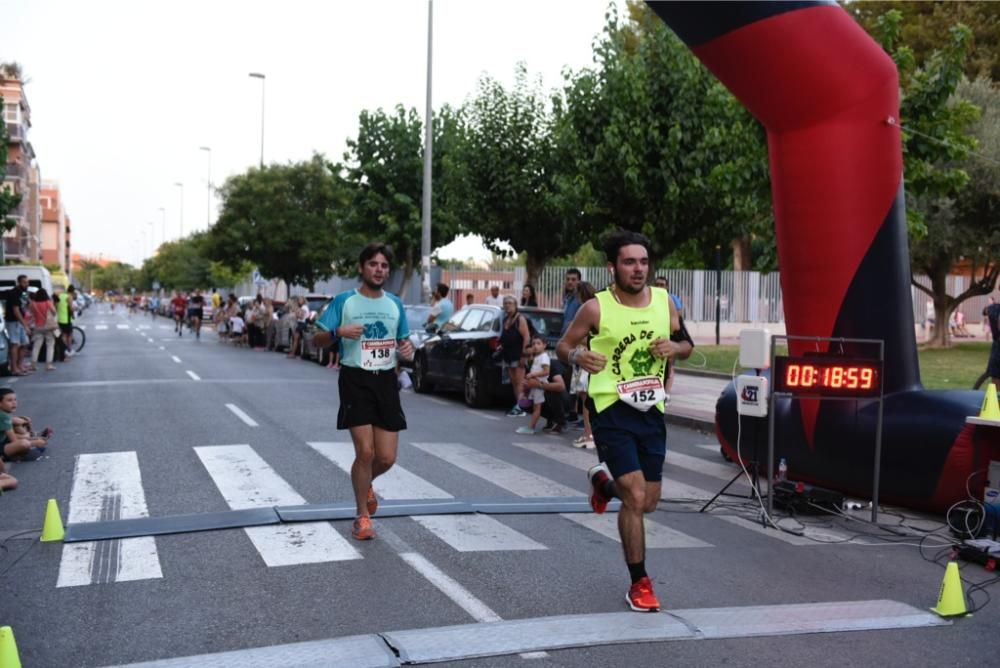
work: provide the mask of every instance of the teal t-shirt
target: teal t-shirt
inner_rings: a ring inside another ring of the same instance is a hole
[[[341,363],[347,366],[373,371],[395,369],[397,342],[408,338],[409,332],[403,305],[396,295],[385,292],[378,298],[365,297],[356,289],[339,294],[325,311],[317,326],[325,331],[334,332],[339,326],[360,324],[364,326],[364,331],[360,339],[340,338]]]
[[[12,416],[10,413],[0,410],[0,438],[5,439],[6,432],[13,429]]]

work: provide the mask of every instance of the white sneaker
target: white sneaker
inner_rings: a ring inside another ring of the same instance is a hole
[[[590,438],[582,436],[573,441],[572,443],[574,447],[584,449],[595,449],[596,446],[594,442],[592,437]]]

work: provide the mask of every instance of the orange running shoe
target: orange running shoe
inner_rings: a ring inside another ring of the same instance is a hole
[[[594,512],[598,514],[602,514],[606,511],[608,504],[611,499],[604,494],[603,487],[611,478],[609,470],[604,462],[590,468],[588,472],[588,476],[592,489],[590,497],[590,503]]]
[[[626,600],[629,606],[633,611],[640,612],[657,612],[660,608],[660,604],[653,590],[651,580],[647,577],[643,577],[633,584],[632,584],[626,596]]]
[[[358,516],[353,523],[352,533],[352,537],[357,540],[369,540],[375,538],[375,532],[369,517],[365,516]]]
[[[378,501],[372,486],[370,486],[367,495],[367,510],[370,515],[374,515],[378,508]]]

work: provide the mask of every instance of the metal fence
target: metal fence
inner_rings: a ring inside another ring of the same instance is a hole
[[[783,307],[778,273],[741,272],[723,271],[721,277],[720,307],[722,320],[729,322],[783,322]],[[499,268],[484,270],[469,270],[449,267],[443,271],[441,280],[450,286],[456,304],[464,304],[465,295],[471,294],[474,302],[482,302],[489,293],[490,285],[500,286],[501,294],[511,294],[519,298],[528,279],[525,267]],[[716,271],[671,269],[658,271],[657,275],[667,278],[670,291],[682,299],[686,319],[694,321],[715,320]],[[568,266],[550,266],[545,268],[534,286],[539,307],[562,308],[563,285]],[[605,266],[589,267],[580,266],[581,277],[600,290],[611,283],[610,273]]]
[[[770,273],[722,271],[719,301],[721,321],[739,323],[778,323],[785,322],[779,272]],[[524,266],[473,270],[456,267],[432,267],[432,285],[442,282],[449,286],[451,299],[457,307],[464,306],[469,295],[474,303],[482,303],[489,294],[491,286],[498,285],[501,295],[513,295],[520,299],[528,277]],[[670,291],[682,300],[686,320],[695,321],[715,321],[717,274],[711,270],[657,270],[656,275],[667,278]],[[564,280],[568,266],[550,266],[545,268],[534,287],[539,307],[561,308]],[[303,294],[308,290],[301,286],[292,286],[291,291],[274,280],[259,286],[247,281],[233,288],[237,294],[255,294],[260,291],[281,301],[288,295]],[[979,323],[989,299],[987,295],[968,299],[959,306],[968,323]],[[357,277],[335,277],[329,280],[317,283],[315,289],[317,293],[334,294],[357,286]],[[605,266],[581,267],[582,279],[601,289],[610,284],[612,277]],[[914,321],[918,324],[925,322],[928,296],[915,287],[911,287]],[[415,272],[405,295],[400,295],[404,303],[419,303],[421,299],[421,276]],[[970,278],[956,275],[947,278],[947,294],[956,295],[968,287]],[[402,277],[401,272],[394,272],[386,288],[398,295]],[[915,279],[923,285],[930,286],[928,277],[919,276]]]

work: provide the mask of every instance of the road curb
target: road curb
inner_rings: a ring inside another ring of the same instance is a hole
[[[715,429],[714,421],[693,416],[677,414],[665,413],[664,418],[666,422],[675,425],[694,429],[708,433],[714,433]]]

